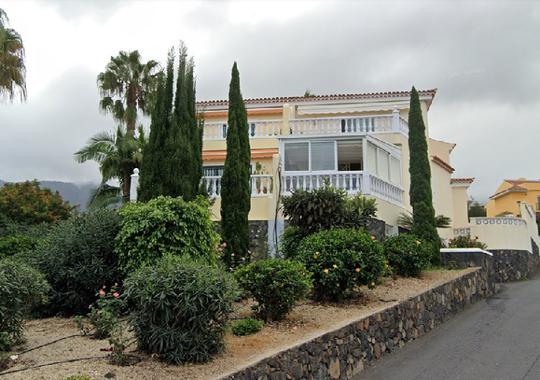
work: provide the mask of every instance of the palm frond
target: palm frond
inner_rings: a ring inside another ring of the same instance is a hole
[[[96,209],[109,207],[115,205],[120,205],[122,201],[121,190],[119,187],[111,186],[105,183],[102,183],[95,189],[91,192],[89,200],[86,206],[90,209]]]

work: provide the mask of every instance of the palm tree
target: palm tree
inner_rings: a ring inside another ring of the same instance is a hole
[[[157,83],[157,79],[160,74],[159,64],[155,61],[151,60],[145,63],[141,63],[141,58],[138,51],[126,52],[120,51],[118,56],[112,57],[110,61],[107,65],[105,71],[98,74],[97,81],[102,98],[100,102],[100,109],[107,113],[111,113],[114,119],[126,125],[128,134],[134,135],[136,128],[137,116],[139,110],[145,115],[150,113],[153,105],[153,99]]]
[[[139,126],[137,138],[127,132],[123,126],[119,126],[115,133],[101,132],[92,137],[85,146],[74,154],[75,160],[80,163],[92,160],[98,163],[102,178],[101,184],[92,195],[91,199],[90,206],[103,205],[110,203],[121,193],[123,200],[125,201],[129,200],[130,191],[131,175],[134,169],[139,167],[142,160],[142,152],[146,143],[146,138],[143,128]],[[119,179],[120,188],[108,185],[107,182],[112,179]]]
[[[27,95],[26,88],[26,69],[24,61],[25,50],[21,36],[13,29],[7,27],[8,19],[7,14],[0,8],[0,97],[6,97],[12,102],[17,92],[20,96],[21,100],[25,100]]]
[[[408,212],[406,213],[401,213],[398,219],[398,226],[411,230],[413,222],[413,218],[412,213]],[[451,224],[451,218],[440,214],[435,217],[436,228],[450,228]]]

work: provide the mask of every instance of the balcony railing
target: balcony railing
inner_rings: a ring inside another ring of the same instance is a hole
[[[251,197],[259,197],[268,196],[273,193],[273,180],[272,175],[266,174],[253,174],[250,181],[251,193]],[[221,197],[221,176],[203,176],[202,181],[203,185],[206,190],[208,195],[212,198]]]
[[[394,111],[393,113],[388,115],[342,117],[316,118],[294,119],[289,120],[289,131],[285,132],[286,135],[298,136],[337,135],[358,135],[376,132],[400,132],[408,134],[408,124],[400,115],[398,111]],[[249,121],[249,134],[250,138],[259,138],[276,137],[281,135],[281,127],[283,122],[280,118],[279,120],[263,120]],[[204,126],[204,131],[203,136],[204,140],[222,140],[226,138],[228,126],[226,122],[206,122]]]
[[[403,188],[366,172],[360,171],[348,171],[346,172],[314,173],[312,172],[290,172],[282,175],[282,193],[288,195],[293,191],[299,189],[308,190],[321,188],[327,183],[337,188],[342,189],[353,195],[359,193],[370,195],[401,205],[403,201]]]
[[[371,195],[401,205],[403,201],[403,188],[366,172],[360,171],[348,171],[346,172],[332,172],[324,173],[302,172],[289,172],[282,175],[281,188],[282,194],[289,195],[295,190],[301,189],[306,190],[318,189],[323,187],[327,183],[337,188],[345,190],[350,195],[361,193],[367,195]],[[268,174],[252,174],[250,184],[252,197],[261,197],[273,195],[275,185],[272,175]],[[221,196],[221,176],[203,176],[202,181],[203,185],[210,197],[215,198]]]
[[[281,120],[263,120],[259,121],[253,121],[249,122],[249,134],[250,138],[256,138],[275,137],[279,135],[282,122]],[[226,138],[228,127],[227,123],[217,122],[208,122],[204,124],[203,140],[221,140]]]

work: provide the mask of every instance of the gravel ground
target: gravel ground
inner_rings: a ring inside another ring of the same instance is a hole
[[[226,336],[226,351],[207,364],[175,366],[167,365],[139,352],[131,352],[142,359],[139,363],[126,367],[120,367],[109,364],[106,358],[94,359],[39,368],[12,374],[0,376],[0,380],[7,379],[64,379],[70,375],[84,374],[93,379],[111,378],[136,380],[143,379],[183,379],[214,379],[224,374],[229,373],[285,348],[305,341],[355,320],[459,276],[472,269],[456,271],[440,270],[425,272],[420,279],[412,278],[383,279],[383,284],[372,290],[364,289],[362,297],[339,305],[305,302],[296,307],[283,322],[266,324],[262,331],[254,335],[245,337],[237,337],[229,333]],[[87,337],[76,336],[21,355],[11,370],[62,360],[86,357],[106,356],[107,352],[101,350],[109,348],[108,340],[98,340]],[[26,325],[26,347],[33,347],[78,332],[73,319],[51,318],[29,321]],[[236,316],[247,316],[250,312],[250,302],[245,302],[237,305]]]

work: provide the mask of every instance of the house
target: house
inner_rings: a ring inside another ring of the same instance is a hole
[[[378,207],[377,217],[385,222],[387,233],[396,233],[399,214],[411,211],[409,200],[409,188],[408,111],[411,94],[407,91],[245,99],[248,116],[251,150],[252,186],[252,203],[249,218],[257,235],[265,236],[270,247],[275,246],[277,236],[283,228],[284,221],[278,207],[281,197],[297,189],[311,189],[321,187],[326,181],[352,195],[359,193],[376,198]],[[429,138],[428,113],[437,91],[433,89],[419,92],[428,141],[432,176],[433,202],[437,213],[452,218],[451,227],[467,225],[467,190],[474,178],[452,178],[453,169],[449,159],[455,145]],[[216,220],[220,218],[220,181],[226,154],[226,143],[228,102],[224,100],[198,102],[198,110],[204,112],[205,122],[203,140],[204,183],[210,195],[215,198],[213,213]],[[452,237],[453,228],[439,230],[442,237]]]
[[[486,213],[488,217],[493,217],[507,215],[512,215],[518,217],[522,216],[519,204],[525,202],[532,206],[538,218],[540,217],[540,180],[528,180],[524,178],[519,178],[514,180],[508,179],[504,180],[501,185],[497,188],[495,194],[490,197],[486,205]]]

